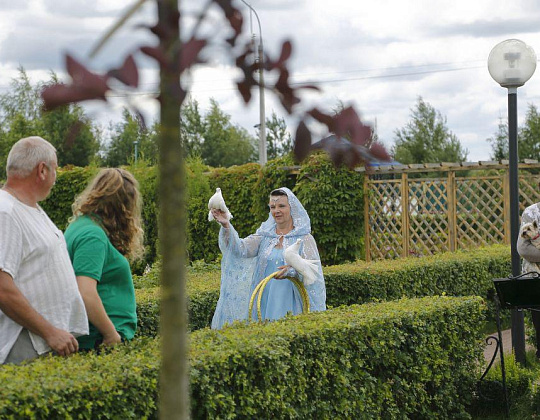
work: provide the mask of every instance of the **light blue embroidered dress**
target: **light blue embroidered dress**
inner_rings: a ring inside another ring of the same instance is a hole
[[[249,297],[257,284],[284,264],[283,249],[295,243],[297,239],[302,239],[300,254],[303,258],[321,261],[315,241],[312,235],[309,216],[295,195],[287,188],[279,188],[287,194],[293,221],[293,229],[283,237],[283,248],[278,248],[280,236],[276,234],[276,223],[271,214],[255,233],[241,240],[232,225],[228,229],[220,228],[219,245],[223,255],[221,266],[221,283],[220,296],[212,322],[212,328],[218,329],[237,320],[248,320]],[[302,309],[300,296],[294,285],[288,280],[272,279],[265,288],[261,302],[261,311],[263,318],[273,320],[281,318],[289,312],[300,314]],[[326,292],[320,261],[317,280],[312,284],[306,286],[310,301],[310,311],[322,311],[326,309]],[[286,275],[303,279],[300,274],[292,268]]]

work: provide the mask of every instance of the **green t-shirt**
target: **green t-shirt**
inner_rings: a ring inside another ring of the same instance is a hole
[[[118,332],[123,338],[128,340],[133,338],[137,325],[136,304],[134,287],[129,262],[111,243],[102,227],[87,216],[80,216],[74,222],[70,224],[65,232],[65,237],[69,254],[73,265],[76,276],[84,276],[92,278],[98,282],[97,291],[101,299],[106,312]],[[87,349],[92,349],[97,339],[103,339],[98,330],[90,322],[90,331],[88,336],[83,336],[78,338],[80,348]]]

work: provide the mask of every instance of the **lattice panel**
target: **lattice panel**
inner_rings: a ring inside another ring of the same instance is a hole
[[[409,253],[412,255],[429,255],[449,250],[448,235],[448,209],[447,186],[446,181],[438,180],[415,180],[408,182],[409,200]]]
[[[521,213],[527,206],[540,202],[540,175],[531,175],[527,176],[522,176],[519,178],[520,198],[520,209]]]
[[[403,214],[401,194],[401,180],[367,181],[370,190],[369,219],[370,234],[369,251],[372,259],[391,258],[402,257],[405,243],[411,255],[427,255],[450,250],[451,232],[452,224],[449,218],[455,219],[455,249],[468,249],[498,243],[508,243],[509,239],[504,235],[510,235],[504,228],[510,224],[504,218],[509,217],[508,205],[505,213],[505,200],[509,199],[509,192],[504,190],[506,173],[500,175],[477,177],[456,178],[452,189],[448,189],[448,177],[436,179],[410,179],[406,182],[408,206],[405,213],[408,217],[406,221],[407,231],[403,229]],[[520,175],[520,212],[528,206],[540,202],[540,175],[529,174]],[[455,197],[448,197],[449,191],[455,191]],[[448,208],[450,202],[456,203],[454,208]]]
[[[402,234],[402,214],[401,185],[400,181],[373,181],[369,193],[369,215],[370,237],[370,251],[373,259],[395,258],[401,256],[403,251]]]
[[[501,177],[496,178],[469,178],[456,180],[456,196],[457,242],[458,248],[463,249],[475,248],[479,246],[505,242],[504,223],[504,208],[503,181]]]

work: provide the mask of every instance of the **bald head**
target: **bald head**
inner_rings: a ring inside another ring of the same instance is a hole
[[[17,141],[12,147],[8,155],[6,171],[8,177],[24,178],[28,177],[39,163],[43,162],[50,167],[56,163],[56,149],[49,142],[42,138],[37,136],[32,136]]]

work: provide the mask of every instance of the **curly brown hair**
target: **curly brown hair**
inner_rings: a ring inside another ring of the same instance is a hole
[[[144,235],[141,225],[141,216],[142,200],[139,191],[139,184],[130,172],[119,168],[107,168],[101,170],[85,189],[75,200],[72,206],[73,216],[70,220],[71,222],[81,215],[87,215],[102,226],[113,246],[123,255],[132,260],[140,259],[144,253],[143,239]]]

